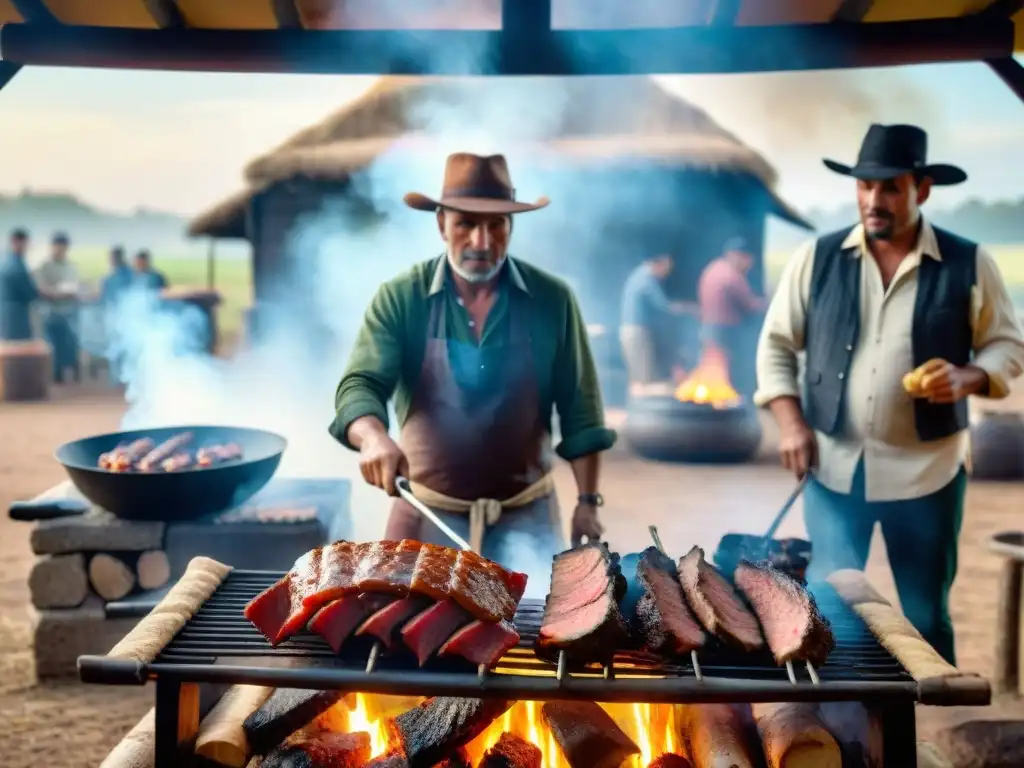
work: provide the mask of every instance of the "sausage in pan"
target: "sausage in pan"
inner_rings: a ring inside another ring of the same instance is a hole
[[[142,438],[134,441],[123,450],[118,452],[110,461],[109,470],[116,472],[125,472],[131,470],[137,462],[153,449],[154,445],[154,441],[149,438]]]
[[[163,472],[173,472],[185,469],[191,466],[193,462],[193,455],[187,451],[179,451],[170,457],[162,461],[160,465]]]
[[[210,446],[200,449],[197,454],[197,462],[200,466],[207,467],[212,465],[242,458],[243,452],[241,446],[235,443],[230,443],[223,445],[218,445]]]
[[[138,468],[142,472],[155,471],[163,461],[171,457],[185,445],[192,440],[193,436],[192,432],[184,432],[173,436],[152,450],[139,461]]]
[[[129,442],[121,442],[111,451],[101,454],[98,461],[98,467],[105,469],[110,469],[116,457],[129,446]]]

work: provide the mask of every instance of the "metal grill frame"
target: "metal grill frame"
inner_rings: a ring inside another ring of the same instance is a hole
[[[436,695],[525,700],[573,699],[603,702],[697,703],[858,701],[877,713],[883,730],[885,765],[912,766],[916,764],[915,704],[919,697],[918,685],[837,595],[825,600],[817,587],[819,604],[836,629],[837,647],[820,671],[817,685],[804,675],[795,685],[769,655],[722,652],[701,654],[702,678],[697,677],[691,664],[668,664],[634,652],[620,652],[610,666],[567,670],[559,677],[553,664],[536,658],[531,648],[543,603],[524,599],[515,619],[523,640],[491,671],[471,668],[467,663],[432,660],[425,669],[418,669],[414,660],[381,652],[379,643],[352,641],[336,657],[321,638],[304,633],[272,649],[241,613],[250,599],[284,575],[273,571],[234,571],[152,663],[145,664],[87,655],[78,659],[82,682],[119,685],[156,682],[156,768],[189,764],[193,738],[187,723],[197,719],[199,685],[245,684],[314,689],[341,689],[375,694]],[[859,657],[886,669],[868,680],[854,668]]]

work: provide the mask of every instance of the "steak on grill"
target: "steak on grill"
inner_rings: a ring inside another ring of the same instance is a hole
[[[472,621],[472,617],[456,603],[449,601],[442,601],[434,604],[409,621],[401,631],[402,638],[406,646],[413,652],[421,666],[461,627]]]
[[[706,638],[704,631],[686,603],[678,577],[675,563],[657,548],[651,546],[643,552],[637,565],[637,579],[644,589],[636,608],[635,623],[644,641],[645,647],[652,652],[666,654],[686,654],[704,645]]]
[[[619,768],[627,758],[640,753],[639,748],[619,727],[603,708],[594,702],[584,701],[547,701],[541,707],[543,717],[571,768]]]
[[[478,768],[542,768],[542,752],[538,747],[509,732],[503,732],[496,743],[485,754],[479,764]]]
[[[316,608],[305,606],[304,598],[309,592],[316,589],[320,574],[321,549],[317,548],[300,557],[287,575],[249,602],[243,612],[244,616],[275,646],[304,628]]]
[[[617,557],[613,557],[604,545],[594,543],[563,552],[555,556],[552,569],[551,585],[535,647],[537,655],[553,661],[563,649],[574,662],[607,662],[629,637],[619,609],[619,601],[625,592],[625,581],[619,570]]]
[[[364,592],[382,592],[403,596],[409,593],[414,568],[422,543],[415,540],[405,539],[398,542],[388,541],[375,542],[356,567],[353,579],[356,587]]]
[[[776,661],[780,666],[793,659],[805,660],[816,666],[822,665],[835,646],[835,639],[828,621],[820,613],[812,595],[794,579],[767,563],[754,564],[743,560],[737,567],[734,576],[736,585],[746,597],[760,621],[768,645]]]
[[[459,656],[476,665],[484,665],[489,668],[497,664],[504,654],[518,644],[520,637],[513,624],[503,620],[497,623],[485,622],[477,620],[458,630],[443,644],[438,652],[440,656]]]
[[[394,729],[410,768],[430,768],[479,735],[496,719],[511,708],[512,702],[493,699],[433,697],[400,715],[393,721]]]
[[[352,634],[356,628],[367,616],[391,602],[393,598],[387,595],[364,593],[342,598],[332,602],[317,611],[308,624],[308,630],[325,639],[335,654],[340,653],[343,644]]]
[[[356,632],[357,635],[368,634],[377,638],[390,650],[400,638],[400,631],[407,621],[428,608],[433,603],[427,598],[416,595],[411,595],[395,601],[377,611],[368,617],[359,627]]]
[[[697,618],[708,632],[726,642],[751,651],[763,647],[764,643],[758,622],[731,585],[716,568],[705,560],[703,549],[695,546],[679,562],[678,569],[681,586],[689,604]]]

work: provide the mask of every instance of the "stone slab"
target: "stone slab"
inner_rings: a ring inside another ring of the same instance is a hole
[[[129,551],[137,552],[162,548],[165,524],[161,522],[131,521],[123,520],[104,510],[94,509],[81,516],[42,521],[38,522],[32,530],[30,541],[33,551],[37,554],[63,554],[76,552]]]
[[[33,606],[42,609],[63,609],[77,607],[84,602],[90,591],[84,553],[38,557],[29,575],[29,587]]]
[[[37,676],[40,680],[63,677],[77,677],[77,660],[80,655],[101,655],[106,653],[136,625],[137,619],[106,619],[102,600],[91,594],[80,607],[68,609],[47,609],[36,611],[34,626],[34,653]]]

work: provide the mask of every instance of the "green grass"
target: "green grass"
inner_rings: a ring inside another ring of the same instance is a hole
[[[252,288],[251,261],[246,258],[222,258],[215,261],[214,289],[221,294],[223,302],[218,311],[218,322],[225,348],[231,348],[242,328],[243,311],[252,304]],[[161,258],[159,252],[154,252],[154,266],[163,272],[172,286],[206,288],[208,280],[206,259],[193,256]],[[106,248],[77,247],[72,250],[70,255],[80,272],[82,279],[96,287],[109,270],[109,262]]]

